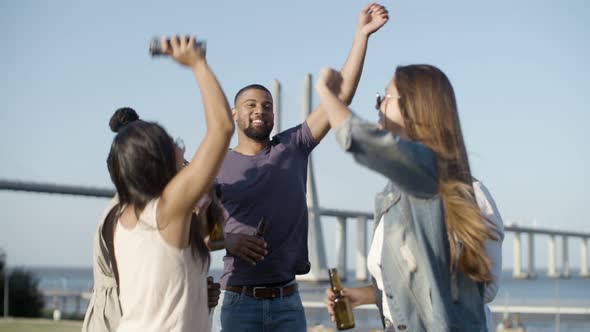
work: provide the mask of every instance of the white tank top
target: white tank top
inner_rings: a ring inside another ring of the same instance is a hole
[[[367,265],[369,271],[375,280],[378,288],[382,292],[384,288],[382,271],[380,267],[381,260],[382,256],[384,236],[384,217],[383,215],[375,230],[369,252],[368,256]],[[388,319],[389,321],[394,322],[391,312],[389,308],[386,296],[382,296],[382,309],[384,317]]]
[[[165,241],[157,228],[156,215],[158,199],[148,203],[140,216],[139,221],[133,229],[126,229],[122,224],[118,224],[115,231],[114,242],[115,254],[118,266],[120,291],[120,301],[123,314],[117,332],[138,331],[192,331],[211,331],[208,315],[207,286],[206,282],[207,262],[203,262],[198,255],[193,255],[190,247],[179,249],[172,246]]]

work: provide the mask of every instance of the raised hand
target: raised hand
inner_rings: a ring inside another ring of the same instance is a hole
[[[342,77],[339,71],[328,67],[320,69],[320,73],[316,85],[316,89],[319,94],[327,88],[333,95],[338,95],[340,91],[342,83]]]
[[[197,63],[205,61],[205,56],[203,52],[195,46],[195,37],[193,36],[189,38],[184,35],[180,37],[174,35],[169,38],[169,43],[167,37],[161,37],[160,43],[162,51],[162,53],[170,55],[177,63],[188,67],[192,67]]]
[[[359,15],[358,19],[357,28],[366,35],[370,35],[380,29],[389,19],[388,11],[385,7],[376,3],[371,3],[364,7]]]
[[[263,260],[264,256],[268,253],[266,249],[266,242],[261,238],[251,235],[232,233],[227,233],[225,236],[225,247],[229,253],[253,265],[256,265],[256,263]]]

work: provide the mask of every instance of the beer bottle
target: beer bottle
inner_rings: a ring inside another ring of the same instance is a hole
[[[263,238],[264,236],[265,231],[266,227],[266,221],[264,216],[262,216],[257,226],[256,232],[256,236]]]
[[[205,219],[204,221],[206,225],[206,231],[209,235],[209,239],[214,242],[223,241],[224,237],[222,225],[223,219],[224,217],[222,209],[214,192],[210,192],[208,197],[212,197],[211,201],[207,207],[200,213]]]
[[[220,241],[224,240],[224,236],[222,228],[220,224],[216,222],[212,225],[212,226],[209,232],[210,240],[211,241]]]
[[[329,269],[329,275],[332,292],[333,290],[335,297],[333,301],[334,305],[334,309],[336,322],[336,326],[338,330],[344,330],[354,328],[355,324],[351,306],[348,298],[341,296],[342,285],[336,269],[332,268],[333,269]]]

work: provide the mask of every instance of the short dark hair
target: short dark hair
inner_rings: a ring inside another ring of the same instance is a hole
[[[271,92],[265,87],[263,85],[257,84],[251,84],[249,85],[244,87],[239,90],[236,94],[234,100],[234,106],[235,106],[240,95],[244,93],[244,92],[248,90],[253,89],[264,91],[271,95],[272,96]]]

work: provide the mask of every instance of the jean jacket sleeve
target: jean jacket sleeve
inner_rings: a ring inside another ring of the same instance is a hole
[[[410,194],[420,197],[430,197],[438,194],[438,181],[436,165],[436,158],[432,150],[420,143],[395,136],[388,131],[380,129],[375,125],[362,120],[353,113],[341,126],[335,129],[336,138],[343,149],[353,154],[355,161],[383,175],[395,183],[403,190]]]
[[[490,261],[491,266],[492,282],[485,285],[484,292],[484,299],[485,303],[489,303],[493,301],[498,291],[500,284],[502,269],[502,245],[504,237],[504,230],[503,221],[495,202],[487,188],[479,181],[475,181],[473,184],[476,200],[486,226],[494,238],[486,240],[485,245],[486,253]]]

